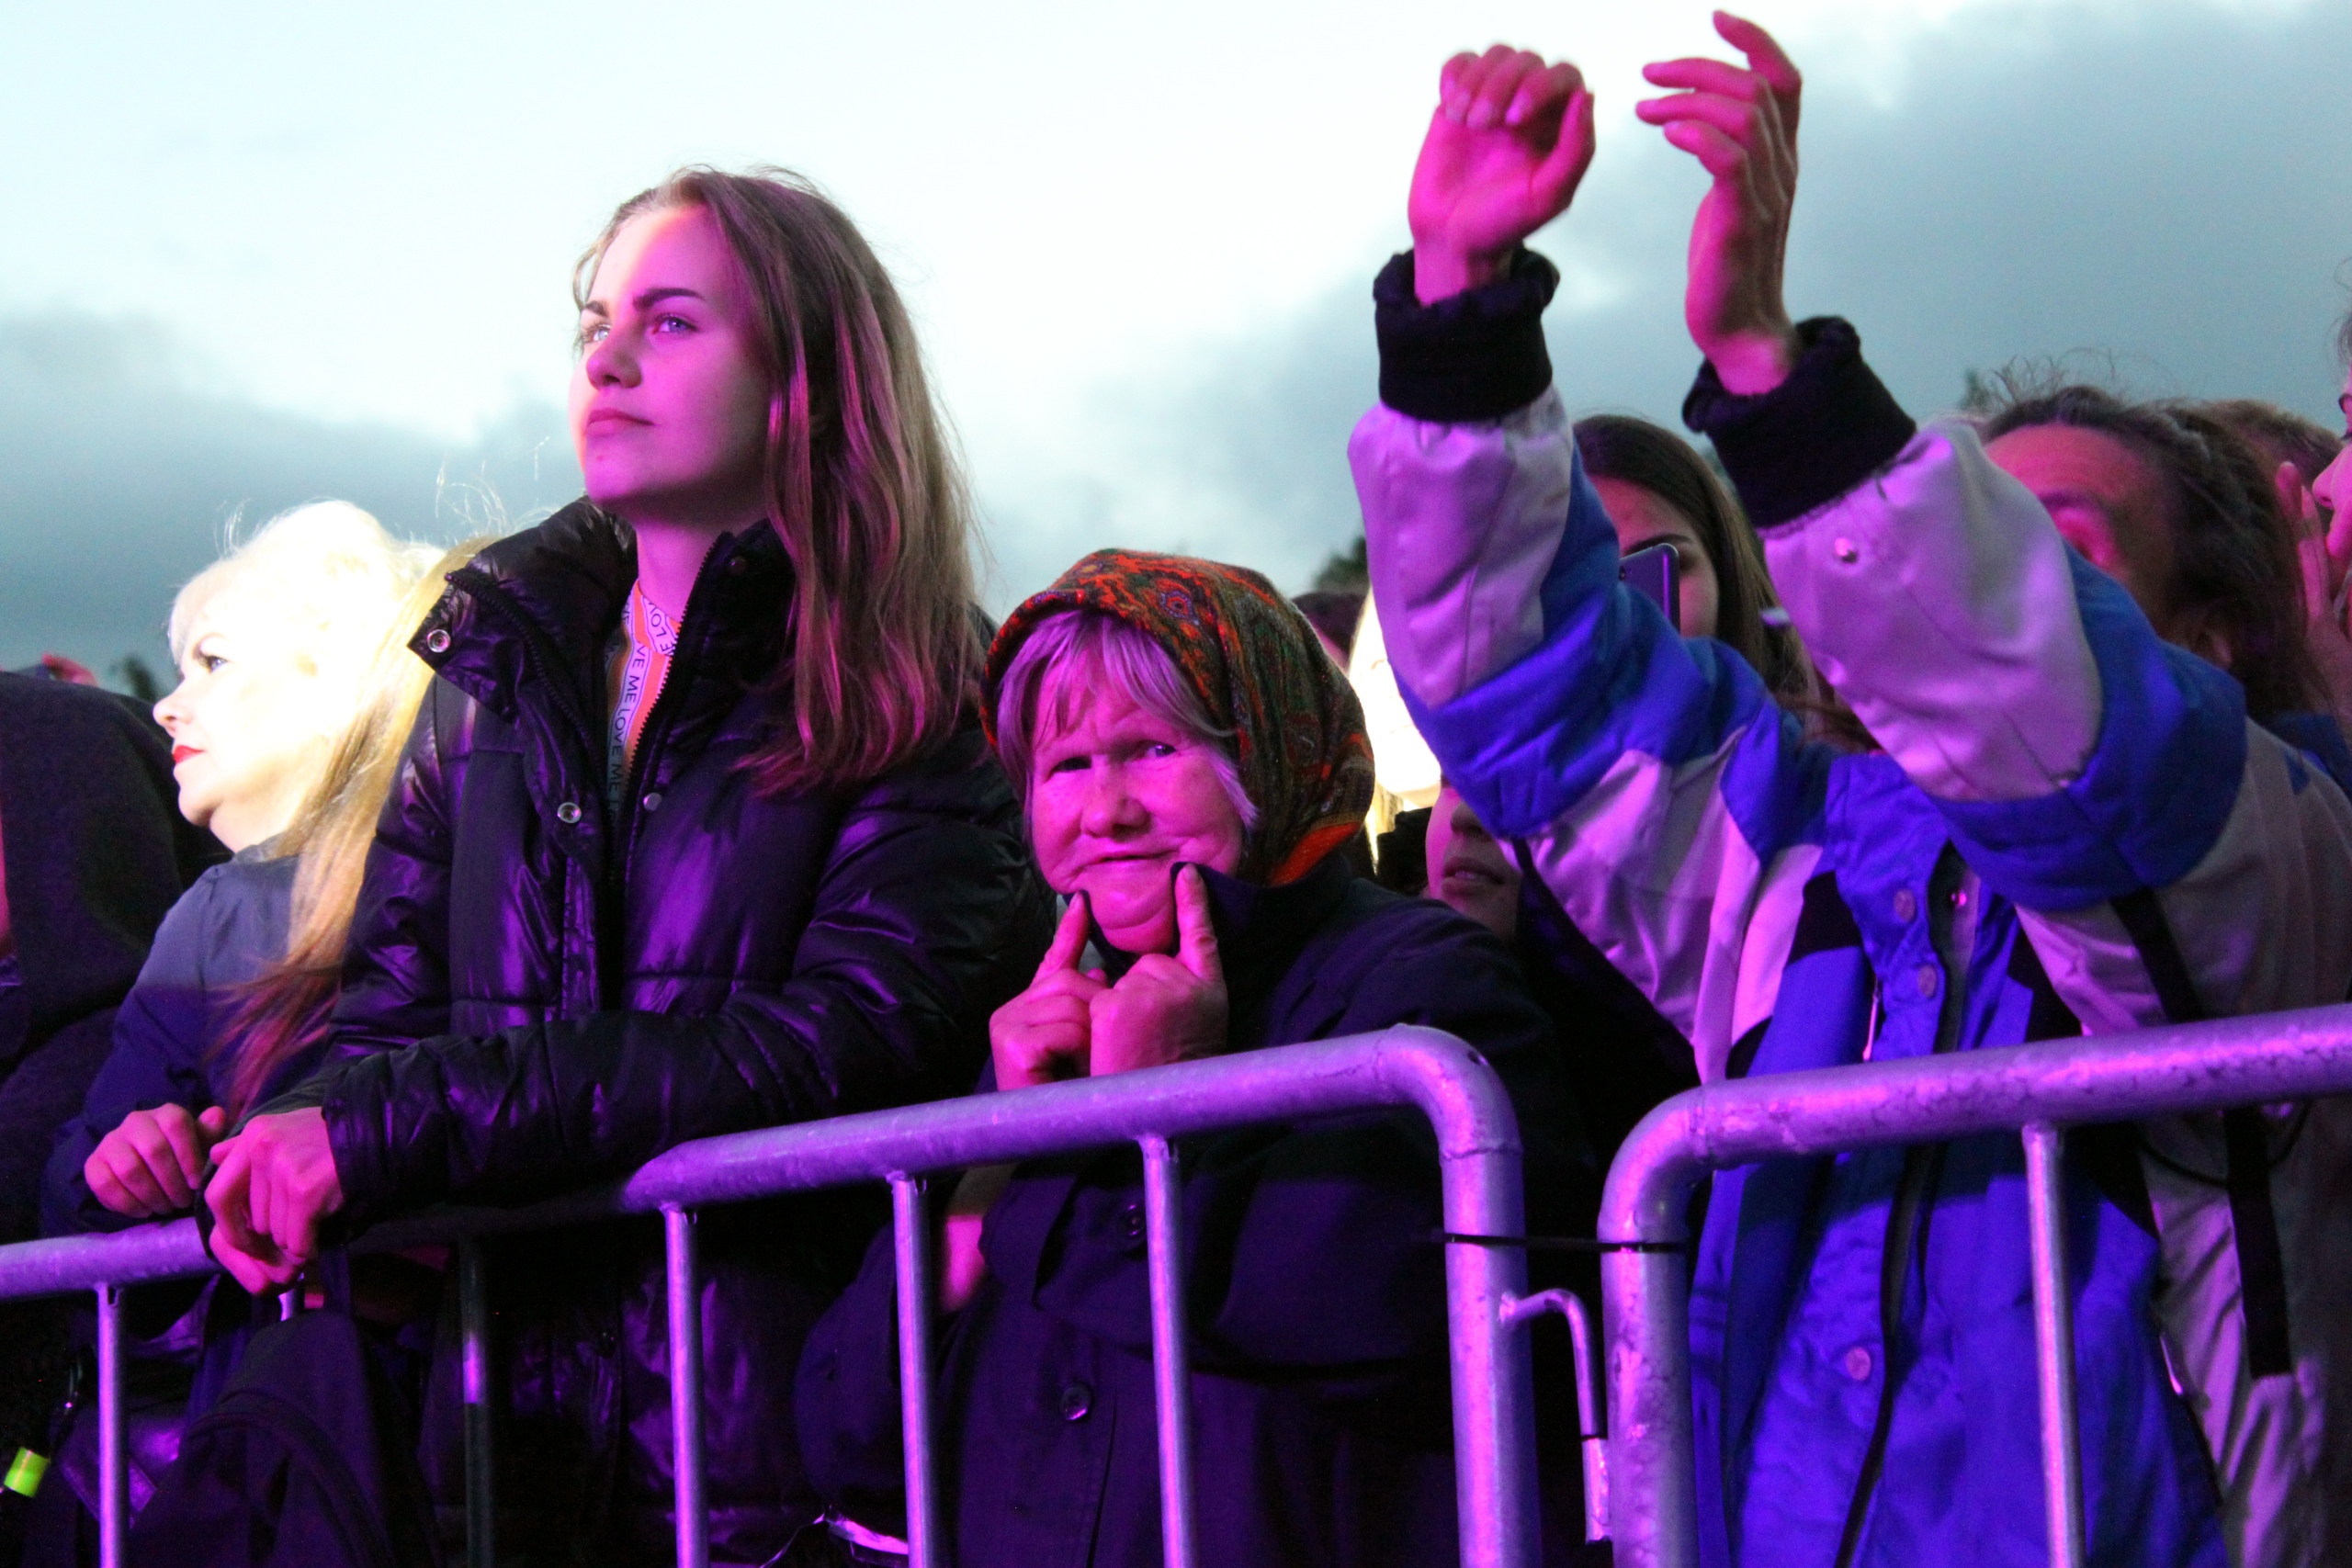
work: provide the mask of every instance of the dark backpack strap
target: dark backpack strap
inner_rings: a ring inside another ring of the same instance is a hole
[[[2292,1371],[2282,1251],[2272,1200],[2267,1132],[2260,1110],[2249,1106],[2222,1112],[2226,1168],[2225,1186],[2231,1206],[2250,1371],[2256,1380]],[[2154,890],[2142,889],[2114,899],[2113,906],[2142,959],[2167,1019],[2174,1023],[2201,1022],[2209,1017]]]

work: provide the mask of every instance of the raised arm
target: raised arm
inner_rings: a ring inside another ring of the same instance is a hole
[[[1695,1045],[1703,1072],[1718,1071],[1734,1041],[1770,1010],[1769,996],[1741,994],[1751,948],[1785,950],[1798,910],[1827,757],[1804,744],[1751,671],[1718,644],[1679,637],[1658,613],[1619,582],[1616,533],[1579,469],[1570,428],[1553,378],[1540,319],[1557,275],[1516,242],[1557,213],[1573,186],[1546,185],[1547,202],[1500,199],[1535,188],[1533,170],[1582,166],[1590,157],[1589,109],[1579,87],[1554,114],[1496,115],[1491,99],[1518,100],[1527,80],[1566,84],[1529,57],[1487,56],[1478,95],[1461,94],[1462,60],[1453,63],[1414,183],[1415,253],[1393,262],[1377,285],[1382,404],[1362,420],[1350,444],[1384,634],[1408,706],[1458,789],[1498,835],[1530,840],[1542,873],[1577,924]],[[1431,197],[1472,178],[1499,186],[1497,201]],[[1439,298],[1432,281],[1459,276],[1474,287]],[[1515,227],[1453,221],[1502,209]]]
[[[1713,177],[1693,232],[1686,318],[1707,360],[1684,414],[1712,438],[1764,541],[1774,581],[1815,662],[1890,755],[1937,804],[1973,868],[2020,907],[2054,984],[2094,1032],[2163,1021],[2144,963],[2110,908],[2113,899],[2156,891],[2207,1010],[2233,1013],[2341,999],[2352,970],[2352,809],[2324,776],[2246,718],[2242,690],[2220,669],[2160,639],[2123,588],[2067,549],[2040,501],[1988,461],[1972,428],[1956,420],[1917,428],[1868,368],[1852,328],[1830,318],[1791,329],[1779,293],[1794,170],[1795,73],[1761,31],[1724,17],[1724,36],[1748,54],[1747,69],[1692,59],[1651,67],[1650,80],[1682,92],[1639,107]]]

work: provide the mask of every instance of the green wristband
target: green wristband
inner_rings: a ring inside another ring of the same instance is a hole
[[[28,1498],[36,1495],[50,1463],[49,1458],[27,1448],[17,1450],[4,1477],[0,1477],[0,1487]]]

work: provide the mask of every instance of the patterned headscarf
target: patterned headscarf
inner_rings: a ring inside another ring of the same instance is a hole
[[[1358,697],[1302,614],[1255,571],[1188,558],[1136,551],[1112,550],[1092,553],[1013,611],[989,649],[985,717],[992,742],[1001,684],[1028,636],[1052,615],[1083,608],[1111,615],[1143,631],[1167,651],[1218,727],[1232,731],[1242,787],[1260,813],[1238,872],[1244,880],[1274,886],[1298,879],[1363,827],[1374,787],[1372,753]]]

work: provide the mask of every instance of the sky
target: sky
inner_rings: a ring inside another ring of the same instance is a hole
[[[66,7],[0,4],[0,668],[53,649],[107,669],[130,653],[159,664],[169,596],[242,526],[321,495],[356,500],[400,531],[441,540],[542,513],[577,490],[560,406],[571,361],[570,267],[616,203],[683,162],[786,164],[819,180],[859,220],[907,291],[984,508],[989,607],[1001,611],[1087,550],[1113,543],[1188,550],[1257,567],[1294,592],[1359,528],[1343,443],[1375,389],[1368,284],[1405,236],[1404,190],[1445,56],[1502,39],[1580,61],[1599,96],[1601,151],[1572,212],[1535,241],[1566,273],[1547,328],[1570,406],[1632,410],[1671,423],[1696,361],[1679,319],[1683,247],[1702,176],[1631,117],[1641,62],[1714,46],[1703,6],[1559,0],[1193,0],[1182,7],[1074,4],[399,5]],[[2329,0],[1795,0],[1756,6],[1808,73],[1789,288],[1795,312],[1847,314],[1896,394],[1921,414],[1956,402],[1965,371],[2039,359],[2148,395],[2259,395],[2327,420],[2342,377],[2329,348],[2352,258],[2352,8]]]

